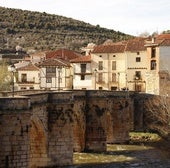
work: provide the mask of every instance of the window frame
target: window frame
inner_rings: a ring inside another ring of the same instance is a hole
[[[112,61],[112,70],[116,70],[117,69],[116,65],[116,61]]]
[[[99,61],[98,64],[98,70],[103,70],[103,61]]]
[[[141,62],[141,57],[136,57],[136,62]]]

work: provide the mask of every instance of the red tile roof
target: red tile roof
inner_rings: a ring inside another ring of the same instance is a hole
[[[96,46],[92,52],[93,53],[123,53],[125,48],[125,45],[123,44],[113,44],[111,45],[100,45]]]
[[[135,52],[140,51],[145,51],[146,50],[145,43],[146,38],[145,38],[137,37],[139,38],[135,38],[127,41],[127,43],[125,51]]]
[[[39,67],[53,66],[57,67],[55,66],[69,67],[70,65],[68,61],[58,59],[52,58],[50,59],[45,60],[39,64]]]
[[[39,71],[39,68],[31,63],[29,63],[29,64],[23,67],[16,69],[19,71]]]
[[[145,45],[147,46],[154,46],[152,45],[157,46],[170,46],[170,34],[161,34],[157,36],[156,35],[153,39],[152,37],[152,40],[148,41],[149,42]]]
[[[170,46],[170,34],[162,34],[158,35],[155,39],[155,43],[161,46]]]
[[[170,39],[164,39],[160,44],[160,46],[170,46]]]
[[[87,55],[89,56],[81,56],[72,60],[69,61],[72,63],[76,63],[87,62],[91,62],[91,55]]]
[[[156,39],[170,39],[170,34],[161,34],[157,36]]]
[[[80,54],[71,50],[65,49],[59,49],[59,50],[47,52],[46,55],[46,59],[52,58],[56,58],[66,60],[70,60],[78,57],[81,56]]]
[[[126,41],[117,42],[112,44],[108,44],[107,46],[107,44],[99,45],[95,47],[92,53],[122,53],[126,51],[136,52],[139,51],[144,51],[146,50],[145,43],[146,38],[143,38],[140,37],[136,38]]]

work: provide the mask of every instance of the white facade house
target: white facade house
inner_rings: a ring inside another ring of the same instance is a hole
[[[82,89],[86,90],[87,88],[87,90],[94,89],[94,85],[92,83],[92,74],[93,76],[92,72],[91,61],[91,56],[89,55],[87,56],[82,56],[77,58],[70,61],[72,63],[74,71],[73,78],[73,89]]]
[[[147,47],[148,65],[148,70],[146,74],[146,92],[148,93],[160,95],[169,95],[170,93],[170,49],[170,34],[161,34],[163,35],[159,35],[153,39],[145,45]]]
[[[145,39],[143,38],[136,38],[125,42],[113,43],[106,43],[102,45],[96,46],[92,52],[92,65],[93,71],[96,70],[96,88],[98,89],[113,90],[125,90],[140,91],[145,92],[146,87],[145,74],[147,70],[147,54],[146,49],[144,45],[145,43]]]
[[[126,87],[126,68],[124,51],[125,47],[125,44],[118,44],[115,43],[107,45],[100,45],[94,48],[94,49],[91,55],[92,55],[92,68],[96,75],[95,80],[93,83],[95,83],[95,88],[98,89],[103,90],[101,89],[108,90],[118,90],[122,89]]]
[[[40,70],[40,87],[41,89],[58,90],[68,90],[72,89],[72,69],[69,63],[63,60],[52,58],[50,59],[48,59],[39,64]]]
[[[136,38],[131,40],[130,40],[127,42],[124,54],[125,54],[126,69],[127,79],[127,86],[129,90],[141,92],[146,92],[146,77],[145,75],[147,71],[148,65],[147,57],[147,53],[145,45],[145,38]]]
[[[26,90],[33,89],[40,89],[40,75],[39,68],[31,63],[29,63],[29,64],[23,67],[21,67],[17,69],[18,77],[17,83],[18,87],[18,90],[23,90],[28,89]]]
[[[62,49],[45,53],[40,53],[40,56],[36,55],[34,60],[32,63],[26,62],[21,64],[16,64],[18,75],[18,89],[38,89],[61,90],[79,89],[96,90],[125,90],[143,92],[160,95],[170,95],[170,34],[162,34],[153,39],[140,37],[125,41],[114,43],[110,40],[101,45],[90,44],[83,50],[90,55],[85,56],[70,50]],[[40,62],[36,67],[33,63]]]

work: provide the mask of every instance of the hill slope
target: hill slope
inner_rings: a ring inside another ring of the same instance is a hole
[[[102,27],[101,29],[99,25],[96,26],[80,21],[74,19],[61,16],[44,13],[27,11],[23,10],[15,9],[0,7],[0,48],[4,49],[5,48],[13,48],[17,45],[20,45],[25,48],[30,48],[40,50],[50,49],[54,49],[63,47],[71,49],[77,49],[82,46],[85,46],[87,43],[92,42],[99,44],[103,42],[108,39],[110,39],[114,41],[118,41],[128,39],[132,36],[127,35],[118,31],[110,30]]]

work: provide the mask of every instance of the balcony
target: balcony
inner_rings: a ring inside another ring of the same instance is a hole
[[[73,73],[76,75],[92,75],[92,73],[90,72],[82,72],[78,73]]]
[[[31,81],[23,80],[21,81],[16,82],[19,84],[35,84],[35,81]]]

